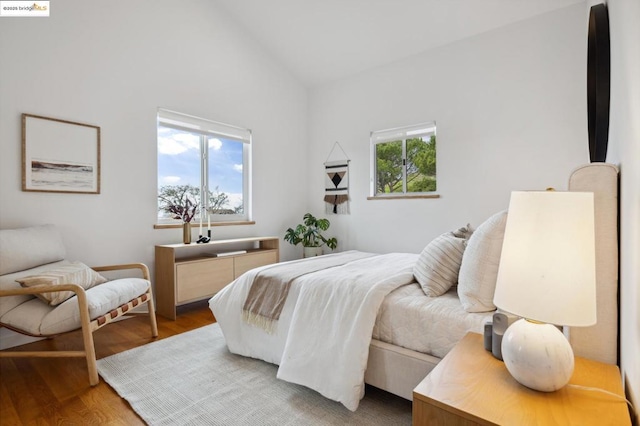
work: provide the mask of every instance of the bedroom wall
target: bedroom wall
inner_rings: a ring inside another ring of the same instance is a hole
[[[323,178],[322,164],[329,154],[335,141],[339,141],[350,160],[351,215],[331,216],[333,234],[340,238],[340,250],[359,249],[379,252],[402,251],[419,252],[434,236],[468,222],[476,226],[492,213],[507,207],[510,191],[516,189],[566,188],[567,175],[575,167],[588,161],[586,118],[586,55],[588,7],[598,2],[573,6],[427,52],[406,60],[316,88],[310,92],[310,156],[309,209],[322,215]],[[612,72],[611,123],[608,161],[621,165],[621,368],[627,394],[637,408],[640,403],[640,270],[638,264],[640,257],[640,123],[640,30],[636,24],[640,19],[640,3],[634,0],[609,0]],[[435,200],[368,201],[369,175],[369,131],[427,121],[438,121],[438,181],[442,198]],[[640,424],[637,409],[634,422]]]
[[[81,259],[90,264],[138,260],[152,265],[154,244],[181,242],[181,229],[155,230],[157,170],[156,143],[156,111],[162,107],[214,120],[246,127],[253,130],[254,212],[255,225],[214,228],[214,238],[279,234],[305,210],[290,201],[306,197],[306,165],[297,160],[306,157],[307,91],[287,71],[269,57],[255,40],[248,37],[211,1],[194,0],[183,6],[181,2],[136,1],[118,0],[98,7],[92,2],[69,0],[51,3],[51,16],[47,18],[3,18],[0,27],[1,78],[0,83],[0,227],[5,228],[52,222],[62,229],[70,258]],[[21,192],[21,113],[36,114],[101,126],[102,136],[102,192],[98,195]],[[288,247],[283,247],[284,256],[293,256]],[[284,171],[295,178],[282,178]]]
[[[621,368],[628,396],[636,408],[635,417],[635,424],[640,424],[640,238],[640,43],[640,3],[636,0],[609,0],[607,4],[610,21],[611,57],[611,101],[609,147],[607,161],[618,164],[620,168],[621,187],[620,192],[620,241],[621,257],[620,261],[621,303]]]
[[[50,223],[61,227],[69,258],[94,265],[141,261],[153,268],[154,245],[181,242],[181,229],[155,229],[157,172],[156,141],[156,111],[161,107],[249,128],[253,130],[253,201],[255,225],[214,227],[214,239],[258,235],[279,235],[305,211],[293,201],[306,198],[306,164],[298,160],[307,156],[307,91],[288,72],[270,58],[258,44],[244,34],[211,1],[195,0],[184,6],[179,2],[135,1],[119,0],[100,5],[80,0],[68,0],[63,2],[52,2],[49,18],[1,18],[0,27],[0,229]],[[100,195],[21,192],[21,113],[29,113],[101,126],[102,191]],[[282,246],[282,258],[298,255],[294,247]]]
[[[435,49],[399,62],[316,88],[310,92],[309,207],[314,213],[323,213],[323,163],[337,140],[350,158],[351,215],[331,216],[333,234],[339,238],[339,248],[384,252],[399,251],[418,252],[437,235],[468,223],[476,227],[493,213],[507,208],[511,190],[555,188],[566,189],[569,171],[589,160],[586,116],[586,58],[587,26],[584,3],[572,6]],[[370,151],[369,131],[420,123],[431,120],[437,121],[439,199],[368,200]]]

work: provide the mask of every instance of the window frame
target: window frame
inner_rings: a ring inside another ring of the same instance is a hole
[[[407,139],[418,137],[427,138],[437,135],[437,130],[436,121],[427,121],[419,124],[375,131],[370,131],[370,187],[368,199],[372,200],[385,199],[429,198],[439,198],[437,182],[435,191],[415,192],[407,192]],[[376,149],[377,145],[401,140],[403,165],[402,168],[402,192],[384,193],[377,193],[378,184],[377,179],[377,154]],[[436,138],[436,183],[437,181],[437,153],[438,147]]]
[[[242,188],[243,214],[210,214],[211,226],[246,224],[256,223],[252,220],[252,147],[253,143],[251,130],[241,127],[202,118],[162,108],[158,108],[156,127],[157,131],[162,127],[190,133],[199,137],[200,149],[200,191],[207,191],[211,188],[208,184],[210,157],[209,138],[219,138],[242,143],[242,171],[243,177]],[[178,219],[160,218],[156,212],[156,228],[161,228],[179,226],[182,222]],[[198,222],[204,207],[201,206],[191,223]],[[156,192],[159,188],[158,183],[159,173],[156,178]],[[207,223],[207,217],[203,216],[203,222]],[[158,137],[156,137],[156,150],[158,146]]]

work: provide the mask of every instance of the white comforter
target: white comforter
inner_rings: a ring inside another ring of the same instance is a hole
[[[417,255],[413,254],[391,253],[393,254],[374,255],[336,267],[302,276],[293,282],[279,320],[272,335],[259,328],[244,323],[242,319],[242,307],[255,275],[267,266],[249,271],[225,288],[210,300],[210,307],[222,329],[228,346],[231,352],[260,359],[280,365],[277,378],[310,387],[328,398],[341,402],[350,410],[356,410],[364,392],[364,374],[367,364],[369,346],[378,309],[385,296],[395,289],[413,281],[413,268]],[[341,256],[340,252],[329,256]]]

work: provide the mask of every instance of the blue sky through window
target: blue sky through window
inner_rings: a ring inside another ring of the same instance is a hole
[[[159,126],[158,131],[158,187],[169,185],[184,185],[189,184],[200,188],[200,134]],[[229,198],[229,209],[242,204],[243,180],[243,143],[235,140],[209,137],[209,183],[210,191],[215,191],[217,186],[219,192],[225,192]]]

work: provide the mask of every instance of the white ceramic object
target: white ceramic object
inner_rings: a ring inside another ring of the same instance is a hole
[[[540,391],[551,392],[559,389],[565,386],[571,378],[574,368],[574,357],[572,349],[568,341],[559,329],[550,324],[533,322],[525,319],[520,319],[509,327],[505,333],[502,342],[502,355],[506,366],[511,375],[520,383],[529,388]]]
[[[323,250],[322,247],[304,247],[303,253],[303,257],[306,258],[312,257],[319,256],[323,254]]]

